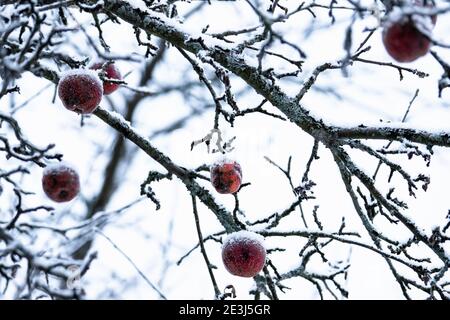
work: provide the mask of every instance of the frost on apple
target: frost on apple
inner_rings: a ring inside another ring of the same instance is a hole
[[[65,72],[60,78],[58,86],[58,94],[64,106],[69,110],[82,114],[88,114],[94,111],[102,100],[103,90],[103,85],[96,72],[85,69],[76,69]]]
[[[388,53],[398,62],[412,62],[428,53],[430,46],[430,41],[417,29],[412,20],[409,20],[395,23],[385,28],[383,32],[383,43]]]
[[[222,194],[230,194],[234,193],[238,191],[241,185],[242,181],[242,173],[241,166],[236,161],[228,159],[221,159],[213,164],[211,167],[211,182],[214,187],[216,191]]]
[[[222,258],[225,267],[231,274],[242,277],[253,277],[259,273],[265,265],[266,255],[266,251],[263,237],[253,232],[245,231],[238,231],[230,234],[225,240],[222,247]]]
[[[74,168],[69,165],[65,163],[59,163],[54,165],[49,166],[44,170],[42,180],[42,186],[45,193],[50,199],[58,203],[71,201],[77,196],[80,190],[80,185],[79,176],[77,172]]]
[[[105,78],[117,80],[122,80],[122,77],[120,72],[116,65],[113,63],[98,61],[91,65],[90,69],[99,71],[99,72],[103,71],[104,73]],[[103,81],[103,93],[104,95],[108,95],[112,93],[118,89],[120,85],[116,83],[109,81]]]

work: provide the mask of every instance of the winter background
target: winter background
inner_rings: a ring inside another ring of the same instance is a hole
[[[119,165],[112,196],[104,211],[110,212],[131,204],[126,210],[111,215],[101,232],[114,242],[168,299],[213,299],[214,293],[202,255],[197,248],[177,266],[177,261],[198,243],[190,196],[183,184],[176,178],[151,184],[162,208],[156,212],[154,203],[140,195],[140,186],[150,170],[164,171],[156,162],[127,142],[126,154]],[[42,167],[27,165],[31,174],[21,176],[20,186],[34,193],[23,200],[27,207],[43,204],[56,208],[52,213],[42,211],[20,217],[20,222],[68,227],[79,224],[86,213],[88,203],[97,195],[104,181],[104,171],[110,159],[117,133],[95,116],[83,118],[65,109],[55,93],[56,85],[25,72],[16,83],[20,88],[20,94],[10,94],[0,99],[0,110],[7,112],[18,107],[14,115],[26,136],[37,145],[55,144],[55,150],[78,169],[81,179],[81,195],[67,204],[52,203],[41,189]],[[356,63],[346,69],[347,75],[340,70],[325,71],[303,99],[303,105],[324,122],[347,126],[400,122],[417,88],[419,92],[405,121],[407,127],[426,129],[433,132],[450,130],[450,90],[445,90],[439,99],[437,83],[443,72],[441,66],[429,54],[404,66],[430,74],[423,79],[405,71],[402,82],[396,69],[375,65]],[[180,85],[181,89],[141,99],[133,116],[132,125],[177,164],[190,169],[212,162],[219,156],[207,152],[204,143],[191,149],[191,142],[202,138],[212,129],[214,116],[211,97],[188,63],[174,47],[168,47],[151,80],[145,87],[152,93]],[[230,156],[241,164],[244,182],[252,183],[239,192],[240,207],[245,213],[245,220],[254,221],[287,208],[295,199],[286,177],[263,157],[269,158],[284,167],[292,155],[292,176],[299,182],[313,146],[313,139],[292,123],[256,113],[237,119],[233,127],[221,120],[221,130],[226,139],[236,136]],[[285,92],[295,95],[314,68],[325,62],[335,62],[345,57],[344,37],[352,18],[351,10],[334,10],[334,24],[326,8],[314,8],[315,17],[306,11],[297,14],[284,23],[278,23],[274,28],[307,54],[298,77],[284,78],[278,82]],[[93,251],[98,251],[98,257],[80,281],[88,299],[160,299],[158,294],[107,238],[94,232]],[[444,225],[449,207],[450,149],[435,147],[429,168],[419,159],[396,156],[394,160],[411,173],[428,174],[432,181],[427,191],[417,190],[417,198],[407,197],[405,182],[394,175],[392,182],[402,187],[409,206],[405,213],[429,234],[435,225]],[[336,230],[344,216],[348,230],[360,231],[364,242],[371,243],[355,211],[330,152],[321,145],[318,153],[320,157],[311,167],[310,177],[315,182],[314,199],[303,203],[303,211],[310,212],[319,204],[318,215],[326,230]],[[325,250],[331,258],[351,262],[345,284],[350,299],[404,299],[401,290],[382,257],[364,248],[336,243]],[[246,1],[213,1],[203,5],[184,21],[184,29],[199,33],[208,24],[210,33],[252,27],[261,23]],[[205,245],[210,261],[218,268],[214,271],[220,290],[231,284],[236,288],[237,299],[254,298],[249,292],[254,286],[254,280],[232,276],[222,265],[220,243],[209,241]],[[102,26],[105,40],[115,54],[143,56],[146,49],[138,46],[130,25],[107,22]],[[267,248],[285,247],[286,251],[272,253],[271,258],[281,273],[300,265],[298,253],[307,239],[270,237],[265,240]],[[64,255],[79,235],[77,230],[69,232],[67,237],[41,229],[29,246],[37,251]],[[82,30],[70,33],[58,50],[77,58],[95,58],[96,54]],[[280,299],[319,299],[315,285],[303,278],[293,278],[282,283],[292,289],[280,294]],[[232,76],[232,88],[241,109],[255,107],[263,100],[241,80]],[[102,101],[102,107],[124,114],[125,101],[137,93],[123,87]],[[356,20],[353,27],[353,51],[368,34],[363,30],[380,25],[376,15],[365,14],[364,18]],[[372,46],[363,58],[386,62],[394,62],[382,45],[380,27],[366,44]],[[116,61],[129,86],[138,87],[144,62]],[[15,202],[11,188],[5,184],[0,199],[0,221],[5,224],[13,217]],[[223,230],[217,219],[203,204],[198,204],[203,236]],[[380,217],[373,221],[378,229],[397,240],[407,240],[411,233],[401,228],[395,228]],[[449,42],[450,12],[439,16],[433,33],[437,39]],[[1,295],[0,299],[14,299],[23,283],[25,268],[19,268],[16,278]],[[98,41],[98,31],[91,25],[92,17],[73,8],[72,13],[90,36]],[[276,230],[305,230],[298,212],[294,211]],[[355,151],[351,156],[371,176],[377,165],[377,161]],[[275,57],[266,57],[263,64],[280,72],[292,72],[292,66]],[[199,182],[211,191],[217,202],[233,210],[234,196],[217,194],[207,181]],[[297,52],[288,46],[276,42],[270,49],[293,59],[300,59]],[[200,1],[177,1],[179,18],[200,5]],[[388,169],[382,167],[376,183],[387,189]],[[17,162],[0,157],[0,168],[5,171],[17,166]],[[445,61],[450,61],[450,49],[433,48]],[[158,133],[185,117],[189,117],[179,127],[166,133]],[[301,1],[280,1],[282,5],[293,11]],[[381,2],[360,1],[361,6],[382,8]],[[320,271],[324,264],[317,258],[308,268]],[[7,15],[12,6],[2,6],[0,15]],[[282,115],[277,109],[267,104],[265,110]],[[311,214],[306,214],[309,225],[315,229]],[[144,2],[136,0],[131,4],[145,8]],[[254,64],[256,57],[247,52],[247,59]],[[259,1],[262,7],[270,6],[270,1]],[[214,78],[214,73],[206,67],[208,78]],[[419,299],[425,296],[418,292],[411,296]],[[339,0],[338,5],[348,6],[349,2]],[[449,4],[438,0],[438,6],[445,7]],[[332,299],[332,295],[324,291],[325,298]],[[328,1],[317,1],[318,4],[329,5]],[[154,36],[151,43],[159,44]],[[385,140],[373,145],[384,145]],[[47,13],[57,15],[57,10]]]

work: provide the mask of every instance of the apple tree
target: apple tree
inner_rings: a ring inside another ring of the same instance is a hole
[[[410,299],[450,299],[450,207],[448,193],[450,153],[450,37],[450,2],[446,0],[338,0],[324,1],[270,0],[130,0],[0,0],[0,296],[9,299],[62,299],[109,298],[170,299],[180,298],[329,299],[390,297]]]

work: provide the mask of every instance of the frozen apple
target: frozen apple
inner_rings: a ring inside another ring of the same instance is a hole
[[[111,79],[118,80],[122,80],[122,78],[121,74],[119,70],[115,64],[111,62],[95,62],[90,68],[94,70],[101,70],[103,71],[106,78]],[[118,89],[120,85],[116,83],[109,81],[103,81],[103,92],[106,96],[110,94]]]
[[[401,23],[395,23],[385,29],[383,33],[383,42],[386,49],[392,58],[399,62],[411,62],[427,54],[430,47],[430,40],[417,29],[412,21],[409,21]]]
[[[266,251],[263,237],[253,232],[245,231],[239,231],[230,234],[225,240],[222,247],[222,259],[225,267],[231,274],[242,277],[253,277],[259,273],[264,267],[266,259]]]
[[[242,180],[242,173],[241,166],[235,161],[226,159],[222,159],[211,166],[211,182],[217,192],[224,194],[228,194],[237,192],[241,186]]]
[[[48,166],[44,171],[42,179],[42,186],[45,193],[50,199],[56,202],[67,202],[72,200],[78,195],[80,188],[79,176],[76,170],[67,164],[63,163],[60,163]]]
[[[382,35],[383,44],[390,56],[399,62],[411,62],[427,54],[431,46],[431,42],[428,36],[431,32],[436,22],[437,17],[435,16],[430,17],[428,16],[414,15],[410,16],[402,14],[400,10],[394,10],[388,17]],[[432,4],[426,4],[419,0],[415,0],[412,5],[432,7]]]
[[[75,69],[64,73],[61,77],[58,86],[58,94],[64,106],[69,110],[82,114],[88,114],[93,112],[97,107],[101,101],[103,93],[103,85],[95,71],[84,69]]]

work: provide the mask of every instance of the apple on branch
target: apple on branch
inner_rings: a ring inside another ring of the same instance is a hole
[[[64,106],[69,110],[82,114],[89,114],[94,111],[102,100],[103,92],[103,85],[95,71],[84,69],[76,69],[65,72],[60,78],[58,86],[58,94]]]
[[[222,259],[225,267],[231,274],[242,277],[253,277],[259,273],[264,267],[266,259],[266,251],[263,237],[253,232],[243,230],[237,232],[231,233],[225,240],[222,247]]]
[[[382,35],[382,40],[385,47],[390,56],[399,62],[412,62],[428,53],[431,45],[429,37],[437,20],[437,16],[411,15],[404,15],[400,8],[395,8],[387,17]],[[424,4],[421,0],[416,0],[409,6],[414,7],[434,7],[431,3]]]
[[[97,61],[91,65],[90,69],[99,71],[103,71],[104,73],[105,78],[117,80],[122,80],[122,77],[120,72],[116,65],[112,62],[107,62]],[[118,89],[120,85],[116,83],[109,81],[103,81],[103,93],[104,95],[108,95],[112,93]]]
[[[235,161],[227,159],[221,159],[213,164],[211,167],[211,182],[214,187],[216,191],[222,194],[230,194],[234,193],[238,191],[241,185],[242,181],[242,173],[241,166]]]
[[[45,168],[42,179],[42,186],[45,193],[50,199],[56,202],[66,202],[70,201],[75,198],[78,194],[80,190],[80,185],[79,176],[76,170],[67,164],[63,163],[56,163],[58,164],[51,165]]]

